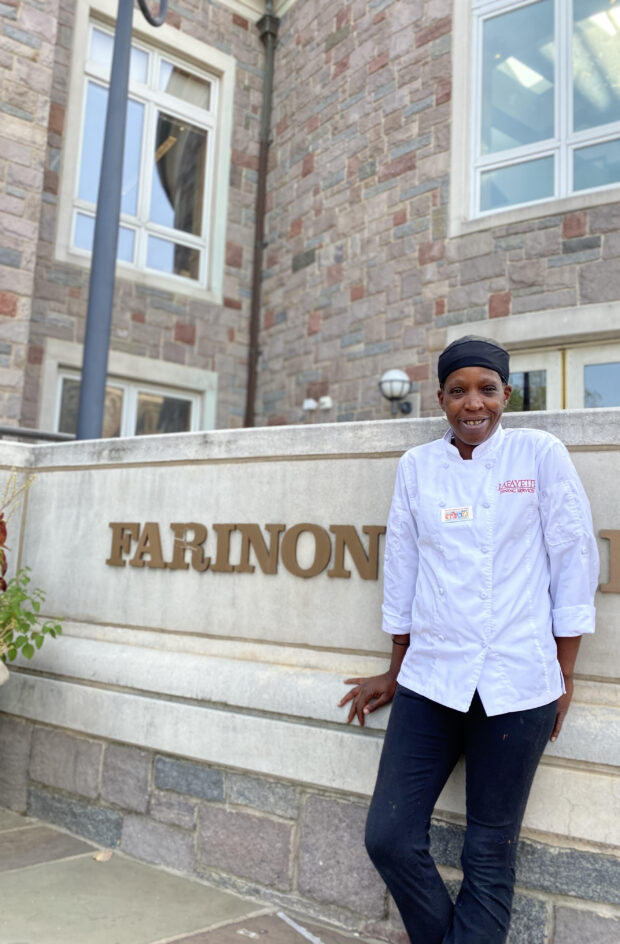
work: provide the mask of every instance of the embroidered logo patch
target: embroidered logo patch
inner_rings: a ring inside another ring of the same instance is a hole
[[[473,506],[462,506],[462,507],[442,509],[441,516],[442,522],[447,523],[462,521],[469,521],[473,520]]]
[[[536,479],[520,479],[518,480],[507,480],[503,483],[499,484],[498,489],[500,493],[534,493],[536,488]]]

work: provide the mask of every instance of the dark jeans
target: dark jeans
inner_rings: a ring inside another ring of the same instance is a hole
[[[518,836],[534,773],[554,724],[557,702],[533,709],[487,717],[477,692],[467,713],[450,709],[399,686],[395,695],[366,828],[366,846],[371,859],[387,885],[399,909],[412,944],[503,944],[509,929]],[[461,753],[465,754],[467,827],[462,855],[463,883],[454,907],[429,852],[430,817],[438,797]]]

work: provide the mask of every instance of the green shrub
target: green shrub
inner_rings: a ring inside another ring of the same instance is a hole
[[[38,615],[46,594],[39,588],[31,588],[30,568],[24,567],[17,572],[16,576],[6,582],[6,589],[0,592],[0,657],[3,662],[14,661],[19,652],[28,659],[32,658],[36,651],[41,648],[47,635],[53,638],[62,633],[61,625],[48,620],[41,623]]]

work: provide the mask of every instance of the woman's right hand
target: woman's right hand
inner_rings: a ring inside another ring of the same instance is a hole
[[[340,707],[352,701],[346,724],[350,724],[356,715],[360,725],[364,726],[365,716],[382,706],[388,704],[393,698],[397,686],[396,679],[389,671],[379,676],[367,678],[351,678],[346,680],[344,684],[351,684],[355,686],[339,702]]]

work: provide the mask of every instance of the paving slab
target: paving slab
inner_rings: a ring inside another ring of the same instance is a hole
[[[96,846],[46,826],[35,825],[30,828],[18,828],[0,833],[0,872],[23,868],[41,863],[55,861],[96,851]]]
[[[312,944],[352,944],[361,940],[357,935],[347,935],[322,926],[309,923],[302,917],[289,918],[290,924],[278,914],[266,914],[236,922],[225,926],[176,939],[170,944],[241,944],[256,941],[260,944],[307,944],[309,940]]]
[[[35,824],[33,820],[3,808],[0,808],[0,832],[4,830],[30,826]]]
[[[2,944],[139,944],[152,944],[174,940],[183,935],[237,920],[258,910],[256,904],[231,893],[205,886],[140,863],[113,855],[107,862],[97,861],[91,856],[39,865],[0,874],[0,901],[4,902],[2,918]],[[241,939],[237,937],[234,944],[240,944]]]

